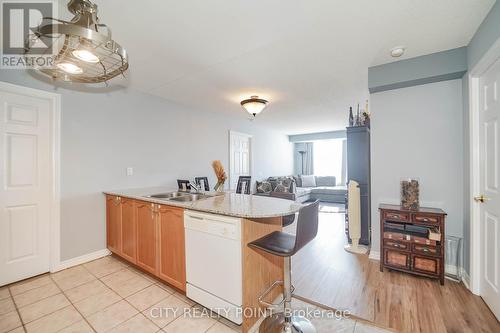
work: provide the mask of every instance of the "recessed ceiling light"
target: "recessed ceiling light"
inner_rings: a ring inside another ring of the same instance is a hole
[[[64,62],[56,65],[58,68],[70,74],[82,74],[83,72],[82,68],[74,64],[68,62]]]
[[[392,49],[391,49],[390,53],[392,57],[401,57],[404,53],[405,52],[405,48],[401,46],[399,46]]]

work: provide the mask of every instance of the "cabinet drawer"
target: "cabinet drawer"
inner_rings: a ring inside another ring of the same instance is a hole
[[[406,222],[410,220],[409,213],[400,212],[384,211],[383,216],[384,219],[386,220],[401,221]]]
[[[423,214],[417,213],[413,215],[413,221],[415,222],[426,223],[430,223],[435,224],[439,223],[439,221],[440,217],[435,215]]]
[[[440,269],[440,259],[436,258],[420,256],[421,255],[412,255],[412,270],[416,272],[420,272],[422,273],[435,275],[439,275]]]
[[[384,247],[385,247],[402,250],[407,251],[411,250],[410,249],[410,247],[408,243],[403,242],[395,240],[388,239],[384,239]]]
[[[386,249],[384,249],[384,264],[388,266],[391,266],[396,268],[400,268],[409,269],[410,267],[410,255],[411,254],[402,252]]]
[[[435,256],[440,254],[440,250],[439,247],[432,246],[428,245],[418,244],[413,244],[413,248],[412,251],[417,254],[421,254],[426,255]]]

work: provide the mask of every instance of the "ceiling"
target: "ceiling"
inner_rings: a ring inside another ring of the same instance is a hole
[[[340,129],[346,126],[348,107],[359,102],[363,106],[368,96],[367,85],[367,67],[459,47],[467,44],[495,1],[491,0],[359,0],[355,1],[339,0],[203,0],[154,1],[94,0],[98,5],[101,22],[111,26],[114,38],[129,51],[131,67],[126,80],[114,82],[207,112],[230,114],[248,118],[238,102],[254,94],[271,101],[268,107],[255,121],[289,134]],[[407,52],[401,59],[390,58],[389,49],[399,45],[407,46]]]

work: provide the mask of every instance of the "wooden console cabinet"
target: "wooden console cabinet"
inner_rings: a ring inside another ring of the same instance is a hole
[[[175,207],[116,196],[106,195],[106,204],[107,247],[110,251],[150,273],[180,290],[185,291],[186,287],[184,235],[183,209]]]
[[[379,206],[380,216],[380,228],[381,234],[380,249],[381,253],[380,268],[381,272],[385,268],[396,270],[418,275],[439,279],[442,286],[444,283],[445,253],[444,249],[445,225],[445,221],[446,213],[440,209],[432,208],[421,208],[415,211],[404,210],[400,206],[383,204]],[[439,239],[432,240],[421,232],[426,230],[431,230],[439,234]]]

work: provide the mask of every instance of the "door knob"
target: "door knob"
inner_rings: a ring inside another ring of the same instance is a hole
[[[478,196],[474,197],[474,199],[476,202],[480,202],[483,203],[489,199],[483,195]]]

